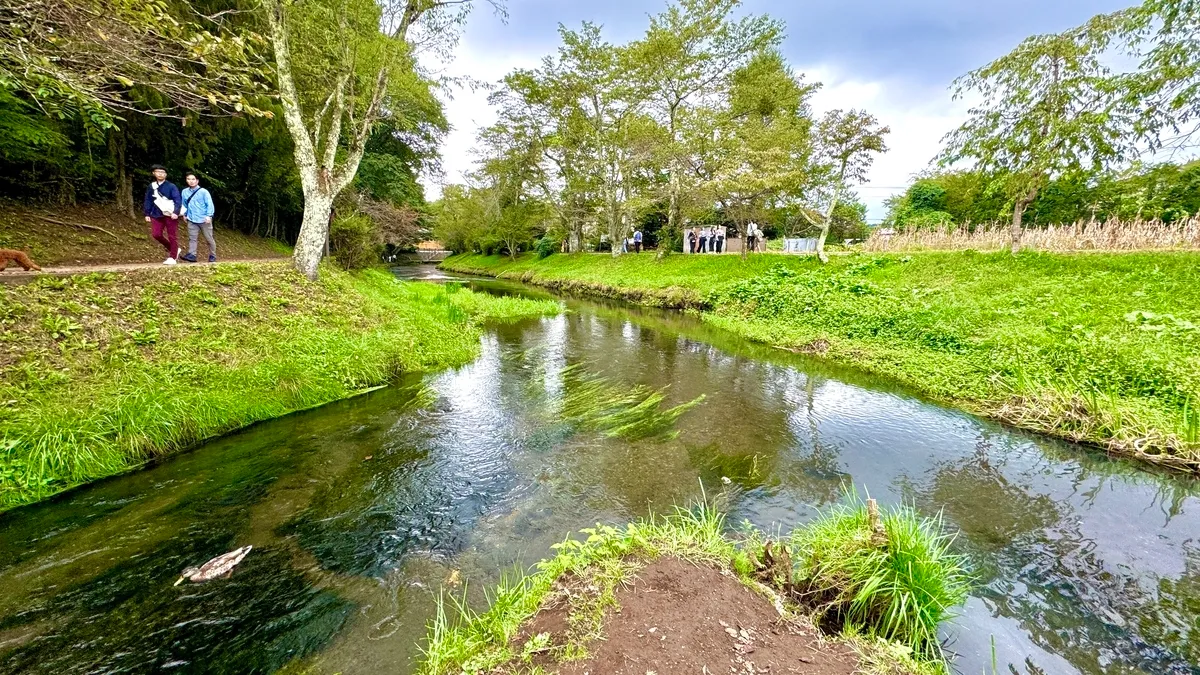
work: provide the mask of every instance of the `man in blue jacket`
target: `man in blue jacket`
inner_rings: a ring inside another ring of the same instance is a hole
[[[168,256],[163,264],[170,265],[176,264],[179,252],[178,241],[178,218],[182,205],[181,194],[177,187],[166,180],[167,174],[165,167],[157,164],[151,167],[154,180],[147,188],[144,200],[144,213],[147,223],[152,223],[151,236],[166,248]]]
[[[193,263],[197,262],[198,235],[202,231],[209,247],[208,261],[212,263],[216,261],[216,245],[213,233],[213,217],[215,213],[215,208],[210,194],[208,190],[199,186],[198,177],[193,173],[187,173],[186,180],[188,187],[183,190],[182,197],[188,228],[189,242],[189,249],[187,255],[182,256],[182,260]]]

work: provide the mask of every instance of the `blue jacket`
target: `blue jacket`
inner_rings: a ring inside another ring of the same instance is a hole
[[[189,221],[195,223],[203,223],[207,218],[211,218],[215,213],[215,207],[208,190],[202,187],[192,188],[184,188],[181,199],[186,206],[186,216]]]
[[[182,203],[180,192],[178,188],[172,183],[168,181],[164,181],[158,188],[159,194],[163,197],[173,200],[175,207],[174,213],[178,214]],[[146,191],[144,201],[144,215],[154,218],[159,218],[171,215],[161,212],[154,203],[154,183],[151,182]]]

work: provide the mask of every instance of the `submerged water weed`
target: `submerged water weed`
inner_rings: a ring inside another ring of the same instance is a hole
[[[689,402],[666,409],[661,408],[665,397],[663,390],[653,390],[640,385],[630,387],[616,383],[606,377],[586,372],[577,364],[566,368],[561,372],[564,391],[559,410],[561,417],[581,429],[597,431],[607,436],[631,440],[674,438],[678,433],[676,422],[684,413],[704,401],[703,395]]]
[[[944,660],[937,634],[939,624],[951,617],[951,609],[965,601],[971,582],[964,558],[950,551],[951,538],[943,533],[940,519],[924,518],[908,507],[896,507],[881,515],[883,537],[877,534],[865,504],[852,495],[852,503],[836,506],[807,526],[792,532],[791,548],[796,567],[794,584],[799,598],[817,612],[823,623],[906,644],[918,658],[935,661]]]

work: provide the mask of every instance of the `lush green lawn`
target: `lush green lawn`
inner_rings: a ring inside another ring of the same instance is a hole
[[[402,372],[425,371],[468,362],[478,353],[481,320],[499,320],[559,311],[555,302],[485,296],[450,287],[398,282],[386,273],[374,271],[351,275],[328,268],[317,283],[309,283],[284,264],[204,266],[59,278],[45,277],[24,286],[0,286],[0,437],[0,510],[37,500],[71,486],[136,467],[149,458],[252,423],[336,400],[389,381]]]
[[[810,257],[759,255],[742,262],[737,256],[629,255],[555,255],[546,259],[456,256],[445,263],[446,268],[525,280],[548,286],[626,298],[649,305],[700,307],[705,319],[752,340],[808,352],[894,378],[931,397],[1030,429],[1103,445],[1113,451],[1188,470],[1200,471],[1200,255],[1194,253],[984,254],[969,252],[838,256],[826,267]]]

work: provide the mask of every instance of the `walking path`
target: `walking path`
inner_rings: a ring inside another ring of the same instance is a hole
[[[44,267],[41,271],[25,271],[11,262],[8,269],[0,273],[0,283],[24,283],[41,276],[69,276],[93,273],[121,272],[170,267],[158,262],[150,263],[131,263],[85,266]],[[271,258],[237,259],[223,259],[215,263],[192,263],[180,262],[175,268],[198,267],[211,265],[254,264],[287,261],[289,257],[275,257]]]

